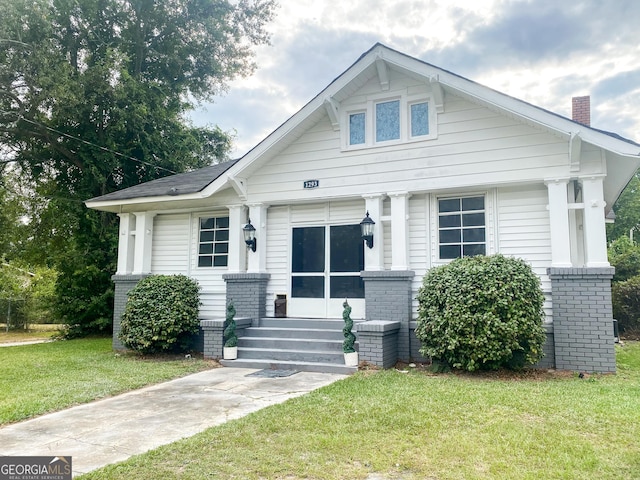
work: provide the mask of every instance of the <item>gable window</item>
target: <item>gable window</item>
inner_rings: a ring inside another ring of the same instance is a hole
[[[349,144],[354,145],[365,144],[365,128],[366,114],[363,112],[356,113],[350,114],[349,119]]]
[[[452,259],[464,256],[485,255],[486,249],[485,196],[473,196],[472,197],[438,198],[438,220],[439,254],[440,259]]]
[[[198,267],[226,267],[228,263],[229,233],[229,217],[207,217],[205,218],[200,218],[199,235],[198,260]]]
[[[375,120],[376,142],[381,142],[400,139],[400,100],[394,100],[375,104]]]
[[[410,121],[411,125],[410,130],[411,137],[416,137],[429,135],[429,119],[428,102],[422,102],[420,103],[415,103],[410,105]]]

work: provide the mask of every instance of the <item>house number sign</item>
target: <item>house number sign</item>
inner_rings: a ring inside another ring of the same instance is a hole
[[[319,187],[319,180],[308,180],[303,182],[303,188],[308,189],[315,188]]]

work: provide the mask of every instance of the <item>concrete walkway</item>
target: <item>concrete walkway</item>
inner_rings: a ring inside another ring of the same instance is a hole
[[[0,456],[71,456],[74,476],[126,459],[132,456],[198,433],[208,428],[301,395],[344,378],[344,375],[306,372],[298,372],[290,376],[270,378],[265,376],[273,372],[239,368],[217,368],[107,399],[76,407],[0,428]],[[52,378],[52,389],[56,383]]]

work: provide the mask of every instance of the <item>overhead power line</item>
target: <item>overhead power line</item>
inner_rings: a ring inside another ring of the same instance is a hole
[[[118,156],[122,158],[140,163],[147,166],[168,172],[172,174],[178,173],[174,171],[161,166],[156,165],[134,157],[129,156],[78,137],[73,136],[38,122],[28,119],[21,115],[19,118],[24,121],[39,127],[44,128],[57,134],[87,145]],[[4,114],[11,113],[4,111],[0,111]]]

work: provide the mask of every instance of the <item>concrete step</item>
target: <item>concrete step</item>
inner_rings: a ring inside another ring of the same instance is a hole
[[[238,338],[238,347],[270,349],[284,349],[315,352],[316,351],[333,351],[342,352],[342,340],[313,339],[313,337],[297,338],[286,337],[284,338],[244,335]]]
[[[290,329],[294,328],[311,329],[320,329],[341,331],[344,326],[343,320],[337,319],[321,319],[299,318],[261,318],[259,324],[260,327],[278,328],[283,328]]]
[[[270,327],[261,327],[247,327],[242,333],[243,336],[255,338],[261,337],[282,338],[335,340],[342,341],[344,337],[341,329],[339,330],[300,328]]]
[[[306,362],[327,363],[344,364],[344,359],[343,352],[335,350],[334,351],[320,350],[315,351],[288,349],[281,349],[246,347],[238,347],[238,359],[245,359],[271,360],[286,361],[299,361]]]
[[[239,359],[235,360],[220,360],[221,364],[226,367],[262,369],[287,370],[326,373],[332,373],[348,375],[355,373],[358,367],[349,367],[342,364],[310,362],[294,361],[280,361],[270,360],[248,359]]]

